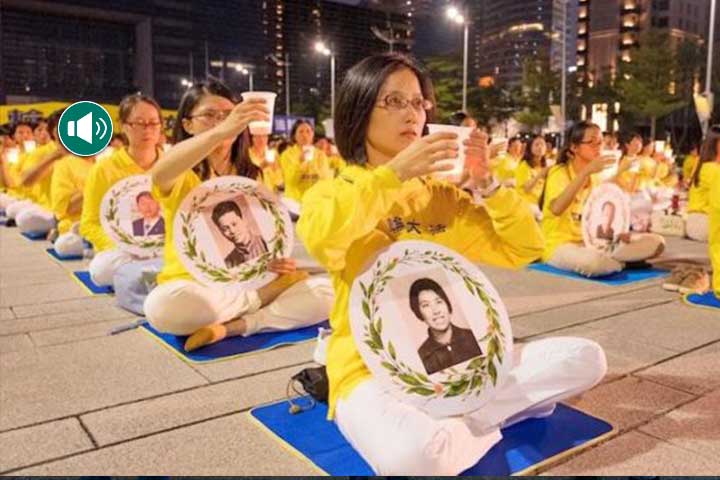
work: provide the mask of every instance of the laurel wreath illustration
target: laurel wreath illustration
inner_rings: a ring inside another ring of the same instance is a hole
[[[419,395],[424,397],[447,398],[473,394],[478,397],[489,382],[496,386],[498,368],[504,357],[504,334],[501,329],[498,312],[492,299],[486,293],[483,285],[474,278],[452,257],[436,251],[421,251],[405,250],[403,255],[392,259],[385,264],[378,262],[373,273],[371,282],[367,285],[360,282],[362,293],[362,308],[365,320],[364,331],[364,342],[374,354],[380,356],[382,366],[390,375],[394,383],[400,386],[406,393]],[[411,265],[413,264],[440,264],[444,269],[460,276],[469,292],[484,304],[489,327],[485,336],[477,340],[479,344],[488,341],[486,352],[470,361],[462,371],[452,367],[441,371],[433,381],[426,375],[411,368],[397,357],[396,351],[392,341],[383,339],[383,319],[379,316],[377,298],[384,290],[388,281],[392,279],[391,272],[399,265]]]
[[[224,283],[247,281],[267,271],[267,266],[269,261],[282,255],[285,248],[286,229],[285,222],[276,203],[268,199],[258,192],[254,186],[241,183],[234,183],[221,186],[217,185],[201,194],[194,197],[188,213],[180,212],[182,235],[183,233],[182,251],[195,267],[215,282]],[[216,265],[210,262],[203,251],[198,249],[194,223],[201,210],[211,207],[215,204],[207,200],[218,193],[240,193],[256,198],[263,209],[271,214],[274,220],[275,234],[270,240],[271,249],[252,261],[233,268],[228,268]]]
[[[142,178],[133,181],[129,181],[113,188],[109,194],[108,210],[105,216],[108,226],[115,234],[120,242],[129,245],[136,246],[143,249],[155,249],[164,247],[164,236],[160,236],[155,238],[143,237],[137,237],[130,235],[120,227],[120,218],[118,217],[119,207],[119,199],[126,197],[131,192],[138,187],[144,186],[148,179]]]

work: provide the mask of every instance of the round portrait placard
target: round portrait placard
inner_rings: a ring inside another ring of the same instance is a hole
[[[395,243],[382,252],[370,268],[355,279],[351,292],[349,309],[352,332],[361,355],[374,377],[400,399],[425,411],[436,418],[466,413],[478,409],[491,399],[511,368],[513,339],[507,311],[495,288],[477,267],[456,252],[433,243],[421,241],[405,241]]]
[[[121,250],[143,258],[157,257],[162,254],[165,236],[165,226],[159,202],[152,196],[151,178],[147,175],[134,175],[118,181],[104,196],[100,208],[101,223],[104,230]]]
[[[603,250],[610,248],[618,242],[621,234],[628,233],[630,229],[631,211],[628,197],[619,186],[612,183],[604,183],[593,189],[584,207],[582,217],[582,229],[584,242],[586,247]]]
[[[293,228],[288,212],[267,189],[253,180],[236,176],[225,176],[206,181],[189,193],[182,202],[174,221],[175,246],[182,262],[195,279],[208,285],[219,285],[244,289],[257,288],[274,279],[276,275],[267,271],[268,262],[273,259],[290,256],[293,245]]]

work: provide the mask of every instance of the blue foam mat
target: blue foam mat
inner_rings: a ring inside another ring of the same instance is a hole
[[[88,271],[73,271],[73,277],[87,289],[91,293],[96,295],[109,294],[114,294],[114,289],[110,286],[99,286],[95,284],[92,280]]]
[[[82,254],[78,255],[61,255],[53,248],[49,248],[45,250],[49,255],[56,259],[60,261],[68,261],[81,260],[84,258]]]
[[[703,294],[692,294],[685,296],[685,301],[691,305],[718,309],[720,312],[720,299],[715,296],[714,292],[710,291]]]
[[[47,232],[21,232],[21,236],[22,235],[26,238],[32,241],[39,241],[46,240],[47,236]]]
[[[662,277],[668,275],[669,271],[654,268],[630,270],[625,270],[608,275],[590,278],[574,272],[560,269],[554,267],[544,263],[536,263],[528,266],[529,269],[535,271],[572,279],[588,281],[611,286],[620,286]]]
[[[523,472],[547,460],[594,441],[613,431],[613,427],[609,423],[559,403],[551,416],[541,419],[529,419],[502,430],[503,439],[497,444],[471,468],[461,475],[482,475],[505,476]],[[326,421],[327,409],[326,404],[318,404],[309,411],[294,415],[288,412],[289,405],[286,400],[251,410],[250,415],[283,442],[323,471],[334,476],[354,475],[375,475],[370,467],[345,439],[334,422]]]
[[[141,326],[182,358],[195,363],[210,362],[243,355],[258,351],[268,350],[282,345],[295,344],[314,339],[317,335],[319,327],[329,328],[329,323],[326,321],[321,323],[299,329],[287,331],[259,333],[248,337],[239,336],[227,338],[217,343],[203,347],[191,352],[186,352],[183,347],[188,336],[179,336],[161,333],[148,324]]]

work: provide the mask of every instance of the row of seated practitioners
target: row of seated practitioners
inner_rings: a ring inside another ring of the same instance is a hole
[[[290,150],[296,156],[280,162],[287,194],[302,201],[301,215],[296,227],[301,247],[329,273],[315,276],[298,269],[294,258],[275,259],[268,268],[280,276],[264,287],[238,294],[202,285],[185,269],[174,246],[172,224],[181,201],[201,182],[223,175],[240,175],[267,183],[273,175],[262,162],[252,161],[253,145],[247,127],[250,121],[267,121],[270,113],[262,100],[237,103],[230,91],[216,80],[190,87],[180,103],[172,148],[162,156],[157,148],[161,112],[150,97],[132,96],[121,102],[120,119],[130,144],[97,163],[65,155],[56,144],[35,161],[47,168],[35,175],[52,198],[57,190],[67,191],[64,209],[53,210],[60,222],[79,222],[79,234],[93,244],[96,252],[90,267],[96,282],[110,282],[112,270],[135,259],[115,249],[99,224],[99,204],[105,192],[122,177],[145,172],[152,177],[153,194],[161,203],[166,230],[163,264],[157,283],[145,301],[145,316],[158,330],[188,337],[187,350],[232,336],[311,325],[330,317],[332,332],[327,347],[330,417],[377,474],[456,475],[476,463],[500,438],[499,429],[529,417],[549,416],[557,402],[587,390],[603,378],[607,365],[602,347],[590,340],[570,337],[548,338],[516,346],[510,377],[490,404],[464,417],[436,418],[395,398],[371,374],[360,355],[350,329],[349,301],[352,284],[375,254],[396,241],[424,239],[450,248],[476,263],[517,269],[539,259],[564,268],[594,275],[622,269],[625,262],[644,260],[662,252],[664,238],[650,234],[631,234],[612,252],[599,252],[583,246],[580,221],[583,204],[599,181],[598,176],[613,160],[601,155],[602,131],[593,123],[579,122],[572,128],[554,166],[543,165],[546,147],[537,138],[531,142],[515,188],[508,188],[493,173],[488,136],[477,129],[462,146],[453,133],[422,134],[434,113],[432,81],[414,60],[396,53],[370,56],[346,72],[336,106],[335,137],[341,157],[348,163],[337,175],[319,180],[303,169],[300,146]],[[702,189],[709,214],[713,262],[720,271],[720,175],[709,174],[720,166],[720,131],[709,136],[693,186]],[[459,147],[466,152],[466,179],[460,186],[432,177],[452,167],[442,160],[458,156]],[[627,156],[638,155],[636,137],[626,147]],[[622,182],[625,171],[621,168],[611,181]],[[530,205],[540,205],[541,223]],[[715,277],[715,289],[720,295],[720,278]],[[512,142],[508,155],[518,154]],[[33,213],[43,206],[35,202]]]

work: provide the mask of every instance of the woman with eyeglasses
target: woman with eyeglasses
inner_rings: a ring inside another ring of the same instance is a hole
[[[100,217],[100,206],[105,193],[117,182],[129,176],[148,173],[150,169],[160,157],[161,150],[158,146],[162,124],[162,116],[160,107],[154,99],[146,95],[134,94],[124,97],[119,106],[119,118],[123,132],[128,140],[128,147],[114,150],[111,155],[95,164],[88,175],[84,186],[82,210],[79,229],[81,236],[92,244],[95,255],[89,266],[89,271],[92,281],[96,284],[102,286],[112,285],[114,275],[118,268],[136,259],[135,257],[118,249],[102,227]]]
[[[664,238],[654,234],[625,234],[620,236],[619,241],[610,252],[604,252],[584,246],[582,232],[582,214],[585,203],[594,187],[600,183],[597,174],[615,164],[615,158],[600,156],[603,142],[600,128],[592,123],[584,121],[578,123],[571,129],[557,164],[549,171],[541,201],[543,212],[542,228],[545,239],[545,249],[542,260],[557,268],[576,272],[589,277],[605,275],[622,270],[627,262],[640,262],[660,255],[664,249]]]
[[[294,124],[291,130],[291,137],[292,145],[283,152],[280,157],[280,163],[284,178],[285,196],[297,202],[302,202],[303,196],[307,190],[320,180],[333,178],[333,170],[324,152],[313,145],[314,139],[314,131],[311,124],[305,120],[299,119]]]
[[[686,233],[689,238],[696,241],[708,242],[710,204],[711,200],[710,190],[716,177],[720,176],[720,126],[714,126],[709,132],[701,150],[699,162],[696,166],[691,178],[689,196],[687,208],[688,214],[686,222]]]
[[[294,258],[279,258],[270,262],[268,269],[280,277],[259,289],[240,292],[216,286],[210,287],[197,282],[184,267],[175,248],[173,227],[175,216],[184,198],[203,182],[216,177],[236,175],[262,182],[262,172],[250,159],[248,152],[250,145],[248,124],[252,121],[269,121],[269,112],[263,99],[256,99],[237,103],[229,89],[218,80],[193,85],[184,94],[178,109],[178,120],[173,131],[174,145],[152,170],[153,194],[161,202],[166,228],[163,268],[157,278],[158,285],[147,297],[144,308],[148,321],[159,331],[176,335],[188,335],[184,350],[191,351],[231,336],[248,336],[265,331],[291,330],[315,324],[327,319],[333,296],[332,289],[327,276],[309,276],[306,271],[298,270]]]
[[[327,372],[329,380],[329,413],[345,437],[378,475],[456,475],[473,465],[500,439],[499,427],[530,417],[551,414],[555,402],[589,388],[605,374],[605,358],[597,344],[579,339],[550,339],[528,344],[519,350],[507,389],[500,388],[497,400],[466,416],[439,419],[394,397],[373,377],[361,358],[351,332],[348,308],[352,283],[382,250],[398,240],[428,240],[450,248],[478,263],[515,268],[528,264],[542,253],[543,240],[535,218],[515,190],[501,187],[489,171],[487,135],[475,129],[464,145],[459,145],[455,133],[422,134],[434,113],[432,82],[414,61],[399,54],[381,54],[366,58],[346,72],[336,106],[335,131],[339,151],[349,164],[336,179],[320,182],[306,193],[298,230],[309,251],[332,275],[336,301],[330,316],[332,332],[327,349]],[[430,178],[431,174],[454,168],[441,160],[456,157],[460,148],[465,148],[469,192],[446,182]]]

